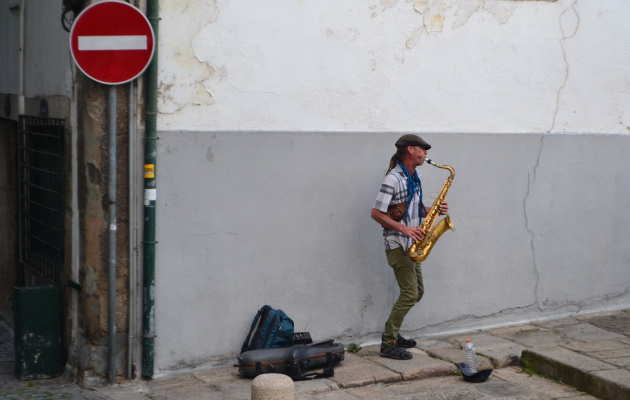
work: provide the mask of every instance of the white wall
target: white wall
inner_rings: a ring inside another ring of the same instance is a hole
[[[626,20],[630,17],[630,3],[623,0],[586,1],[562,0],[555,2],[536,1],[452,0],[406,1],[274,1],[244,4],[236,1],[191,1],[185,3],[163,0],[161,6],[159,129],[210,130],[376,130],[405,130],[483,132],[589,132],[628,133],[630,118],[626,112],[630,103],[630,45]]]
[[[394,1],[307,1],[254,3],[161,0],[160,67],[156,299],[156,375],[202,361],[227,359],[238,351],[257,308],[266,303],[284,310],[296,321],[296,329],[310,331],[315,338],[333,338],[347,343],[377,340],[397,294],[396,282],[385,260],[380,227],[368,217],[397,138],[405,132],[417,132],[434,146],[429,155],[439,164],[452,165],[458,172],[448,197],[456,230],[444,235],[424,265],[426,296],[407,318],[402,329],[412,337],[630,305],[629,249],[624,244],[630,229],[627,153],[630,149],[629,30],[630,3],[626,1]],[[423,184],[430,200],[436,196],[447,175],[444,170],[422,166]]]

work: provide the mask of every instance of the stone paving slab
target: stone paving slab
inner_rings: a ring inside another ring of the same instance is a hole
[[[355,400],[358,398],[345,392],[334,392],[332,393],[328,393],[316,395],[301,395],[295,396],[295,400]]]
[[[412,353],[415,358],[418,355],[425,356],[429,355],[425,351],[418,348],[409,348],[408,351]],[[379,351],[379,358],[380,356],[380,349]]]
[[[556,328],[554,329],[571,339],[578,340],[585,342],[592,342],[613,340],[622,339],[626,339],[626,337],[622,335],[604,330],[588,323],[583,322],[579,324]]]
[[[551,345],[555,345],[569,342],[570,341],[558,333],[553,332],[543,328],[538,328],[534,327],[534,329],[528,330],[523,330],[507,335],[500,335],[504,338],[522,345],[526,347],[530,347]]]
[[[251,396],[251,385],[252,379],[238,379],[240,380],[228,381],[224,381],[216,383],[209,385],[209,387],[223,395],[227,395],[231,398],[241,400],[249,400]]]
[[[543,358],[554,362],[558,364],[570,366],[570,367],[584,372],[588,372],[617,369],[612,365],[596,359],[571,351],[559,346],[554,346],[552,347],[545,347],[528,349],[524,352],[523,357],[527,354],[537,355],[539,358]],[[557,374],[547,374],[553,377],[557,376]]]
[[[194,376],[190,374],[180,374],[176,375],[151,380],[148,384],[148,389],[154,391],[167,390],[171,388],[176,388],[181,386],[194,385],[196,384]]]
[[[119,385],[115,385],[103,387],[94,388],[95,391],[109,399],[124,400],[147,400],[149,392],[145,381],[134,381],[130,382],[126,382]]]
[[[610,350],[590,352],[586,353],[590,356],[602,359],[613,358],[626,357],[630,357],[630,346],[628,347],[622,348],[614,350]]]
[[[532,322],[532,326],[533,325],[544,328],[551,329],[579,324],[581,321],[574,317],[567,317],[563,318]]]
[[[449,376],[408,382],[385,385],[374,385],[357,389],[352,389],[347,392],[359,398],[397,399],[407,399],[407,396],[422,396],[423,399],[472,399],[483,398],[483,395],[475,389],[475,385],[465,382],[461,377]]]
[[[630,336],[630,314],[617,312],[617,313],[607,315],[597,316],[586,319],[589,324],[594,325],[607,331],[616,333],[621,334],[626,336]]]
[[[170,390],[167,392],[159,393],[155,394],[150,397],[144,397],[145,400],[151,398],[157,400],[233,400],[236,398],[213,388],[205,386],[188,386],[177,389]],[[251,396],[251,388],[249,388],[248,395],[245,397],[235,397],[238,399],[249,399]]]
[[[398,373],[392,371],[380,365],[367,360],[360,360],[349,363],[342,362],[342,365],[335,368],[335,374],[331,379],[342,388],[358,387],[380,382],[387,383],[396,382],[402,380],[402,376]]]
[[[380,357],[367,357],[370,361],[383,366],[392,371],[399,373],[405,381],[432,377],[447,376],[457,371],[457,367],[452,363],[436,359],[426,355],[415,355],[411,360],[395,360],[390,358]]]
[[[586,353],[603,351],[610,350],[615,350],[629,348],[630,344],[620,340],[613,340],[609,341],[590,342],[590,343],[579,341],[571,341],[567,343],[561,345],[561,347],[567,348],[567,349]]]
[[[383,397],[379,399],[392,400],[464,400],[487,399],[488,397],[471,387],[472,388],[446,388],[434,391],[413,393],[405,395],[391,396]]]
[[[203,371],[196,372],[192,374],[192,378],[197,379],[205,383],[215,383],[220,381],[229,380],[238,380],[245,379],[238,371],[237,367],[225,367],[223,368],[219,368]]]
[[[523,325],[517,325],[494,329],[484,332],[494,336],[504,336],[514,334],[523,331],[527,331],[536,330],[541,328],[534,325],[528,324]]]
[[[485,394],[492,396],[492,398],[517,399],[532,399],[540,400],[540,397],[535,393],[533,393],[525,388],[510,382],[494,380],[486,384],[478,386],[476,389]]]
[[[338,385],[330,379],[323,378],[325,379],[319,379],[306,381],[302,381],[294,382],[295,392],[296,395],[309,394],[314,394],[335,391],[340,389]]]
[[[531,375],[522,371],[520,367],[510,367],[493,371],[494,376],[510,382],[525,388],[537,394],[546,399],[558,399],[573,398],[577,396],[582,396],[582,393],[578,391],[574,388],[567,385],[561,385],[554,381],[540,377],[536,375]]]
[[[401,395],[420,392],[428,392],[450,388],[461,389],[471,388],[473,385],[464,381],[462,377],[458,376],[450,376],[446,377],[441,377],[433,379],[421,380],[410,382],[399,383],[387,385],[382,385],[382,391],[390,395]]]
[[[0,400],[29,400],[33,399],[52,400],[80,400],[109,400],[109,398],[102,395],[93,390],[83,389],[66,381],[62,378],[43,379],[24,382],[19,380],[11,374],[0,375]]]
[[[630,371],[620,369],[615,366],[597,359],[586,356],[561,347],[554,347],[530,349],[523,352],[522,358],[530,366],[548,376],[562,381],[577,388],[581,388],[591,394],[605,399],[616,400],[630,400],[630,387],[626,390],[624,382],[630,382]]]
[[[383,390],[384,386],[381,384],[376,384],[363,387],[350,389],[345,392],[350,395],[354,398],[369,399],[380,399],[390,396],[385,392]]]
[[[607,362],[616,366],[624,368],[629,367],[630,367],[630,357],[623,357],[619,358],[607,358],[602,361]]]
[[[425,339],[418,339],[416,347],[425,351],[441,348],[459,348],[459,347],[445,340]]]
[[[571,387],[538,376],[521,373],[521,369],[516,367],[510,367],[499,371],[507,373],[501,375],[493,373],[487,381],[483,383],[473,384],[465,382],[461,377],[451,376],[384,385],[374,385],[345,391],[358,399],[416,400],[458,400],[481,399],[516,399],[523,400],[528,399],[595,400],[595,398],[584,394]]]
[[[606,398],[617,400],[626,400],[630,399],[630,371],[622,369],[616,369],[618,370],[600,371],[593,372],[594,377],[600,378],[597,383],[597,391],[593,394],[598,394]]]
[[[579,315],[575,316],[574,318],[580,321],[586,321],[591,319],[603,317],[607,317],[612,315],[616,315],[623,314],[622,310],[611,310],[609,311],[602,311],[598,312]]]

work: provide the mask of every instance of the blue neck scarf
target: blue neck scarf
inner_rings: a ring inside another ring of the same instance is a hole
[[[422,199],[422,191],[421,182],[418,175],[416,170],[412,176],[403,163],[399,161],[396,165],[399,165],[403,171],[407,179],[407,201],[404,220],[407,220],[409,214],[408,210],[414,195],[418,193],[420,198],[419,207],[419,215],[422,219],[422,208],[423,204]]]

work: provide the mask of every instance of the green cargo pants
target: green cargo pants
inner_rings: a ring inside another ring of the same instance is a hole
[[[409,311],[423,296],[424,292],[424,288],[421,267],[421,263],[413,263],[401,247],[391,250],[386,250],[386,255],[389,265],[393,268],[400,290],[400,294],[395,304],[385,325],[385,329],[382,340],[383,345],[387,346],[391,346],[397,339],[400,328],[405,317]]]

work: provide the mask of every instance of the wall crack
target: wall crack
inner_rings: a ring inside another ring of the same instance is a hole
[[[540,276],[536,260],[535,237],[534,231],[530,227],[527,209],[527,201],[530,195],[531,187],[536,181],[537,170],[540,164],[540,159],[544,146],[544,141],[545,135],[541,135],[540,146],[535,165],[532,172],[528,176],[527,192],[523,202],[523,207],[525,222],[525,226],[531,237],[530,241],[530,245],[532,253],[533,265],[534,273],[536,277],[536,281],[534,289],[534,296],[535,300],[533,304],[537,304],[538,309],[541,311],[543,310],[540,306],[538,295],[538,292],[540,280]]]
[[[552,132],[555,127],[557,115],[559,111],[559,106],[561,94],[566,86],[569,77],[570,67],[566,55],[566,50],[564,46],[565,41],[575,36],[578,30],[580,22],[579,15],[575,7],[577,0],[574,0],[573,4],[562,12],[559,19],[559,26],[562,33],[562,37],[559,41],[565,66],[565,74],[563,82],[558,91],[556,97],[556,103],[551,126],[548,132]],[[565,30],[572,31],[569,35]],[[571,11],[573,12],[572,16],[568,13]],[[575,25],[569,28],[570,23],[571,24]],[[562,25],[568,25],[564,27],[564,29]]]
[[[529,304],[523,306],[508,308],[492,313],[485,315],[478,316],[469,314],[460,316],[450,320],[440,322],[440,323],[423,326],[420,330],[424,330],[432,328],[437,328],[443,325],[467,319],[483,319],[496,316],[506,312],[509,312],[515,310],[523,310],[531,307],[537,305],[538,301],[535,301]]]

